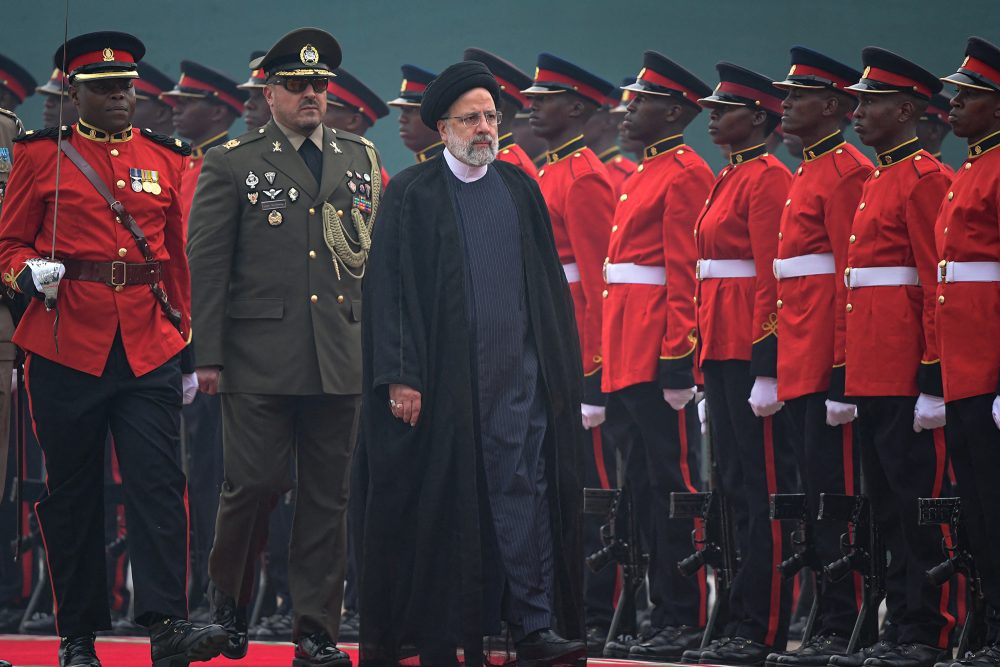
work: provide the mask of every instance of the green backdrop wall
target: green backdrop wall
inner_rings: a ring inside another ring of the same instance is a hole
[[[550,51],[616,81],[639,71],[643,49],[659,50],[714,85],[714,63],[726,59],[778,78],[788,70],[788,47],[797,44],[807,45],[858,66],[862,47],[875,44],[895,51],[944,76],[961,62],[966,37],[974,33],[1000,43],[1000,0],[841,0],[634,0],[627,2],[612,0],[177,0],[162,2],[111,0],[70,0],[70,35],[101,29],[124,30],[138,35],[147,44],[147,61],[176,77],[180,59],[191,59],[226,71],[244,81],[249,52],[266,47],[291,28],[311,25],[330,30],[343,45],[344,66],[389,100],[396,95],[400,81],[399,65],[408,62],[436,71],[460,59],[463,48],[476,45],[504,56],[531,73],[539,51]],[[0,0],[0,51],[22,63],[42,82],[52,70],[52,54],[63,39],[63,0]],[[413,162],[397,136],[396,111],[370,131],[392,174]],[[705,113],[689,128],[688,139],[716,168],[723,162],[718,150],[707,140]],[[36,94],[18,110],[28,127],[39,126],[42,101]],[[951,136],[945,142],[945,159],[953,164],[962,161],[963,143]],[[793,160],[782,150],[782,159]]]

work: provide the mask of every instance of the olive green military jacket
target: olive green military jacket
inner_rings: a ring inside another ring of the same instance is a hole
[[[269,394],[359,394],[361,390],[361,286],[370,234],[381,194],[381,166],[373,144],[360,136],[324,128],[322,184],[318,184],[301,157],[272,119],[266,126],[207,151],[189,217],[188,253],[192,279],[192,331],[197,366],[221,366],[220,391]]]

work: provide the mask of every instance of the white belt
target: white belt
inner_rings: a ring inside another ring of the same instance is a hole
[[[848,288],[856,288],[882,286],[919,285],[919,278],[916,267],[876,267],[848,268],[845,274],[845,283]]]
[[[605,263],[604,268],[604,279],[607,284],[626,284],[665,285],[666,270],[663,266],[645,266],[632,263]]]
[[[977,262],[959,262],[942,260],[939,264],[938,283],[971,282],[1000,282],[1000,262],[981,261]]]
[[[724,278],[739,278],[756,277],[755,261],[746,259],[727,260],[719,259],[699,259],[696,264],[696,278],[700,280]]]
[[[784,259],[773,259],[773,272],[776,279],[780,280],[805,276],[834,274],[836,270],[833,254],[829,253],[796,256]]]
[[[562,266],[568,283],[580,282],[580,274],[578,266],[575,262],[568,264],[563,264]]]

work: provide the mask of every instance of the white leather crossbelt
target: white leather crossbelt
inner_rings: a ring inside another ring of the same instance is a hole
[[[665,285],[665,268],[661,266],[645,266],[632,263],[606,263],[604,267],[604,276],[606,284],[630,284]]]
[[[698,259],[696,266],[696,276],[698,280],[726,278],[739,278],[756,277],[755,261],[742,259],[735,260],[713,259]]]
[[[939,264],[938,283],[971,282],[1000,282],[1000,262],[990,262],[986,261],[976,262],[962,262],[942,260]]]
[[[845,284],[852,289],[856,288],[882,286],[919,285],[919,278],[916,267],[874,267],[848,268],[845,274]]]
[[[576,263],[562,264],[562,265],[566,278],[567,282],[571,283],[580,282],[580,274],[578,266]]]
[[[773,272],[776,279],[780,280],[805,276],[834,274],[836,270],[834,258],[832,253],[820,253],[773,260]]]

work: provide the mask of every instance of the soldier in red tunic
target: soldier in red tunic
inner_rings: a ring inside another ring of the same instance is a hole
[[[684,652],[684,660],[719,664],[760,665],[772,651],[785,649],[792,588],[775,567],[787,557],[787,537],[778,522],[769,519],[769,495],[792,492],[795,482],[794,459],[785,441],[783,419],[774,416],[782,406],[777,397],[776,364],[777,337],[776,282],[771,268],[777,252],[779,222],[791,178],[788,168],[766,151],[765,142],[781,120],[781,101],[771,79],[727,62],[717,64],[721,84],[700,103],[710,108],[709,133],[716,144],[729,146],[730,162],[717,176],[694,229],[699,256],[697,302],[699,342],[698,359],[702,369],[723,493],[730,502],[742,561],[730,593],[730,618],[721,638],[713,640],[705,649]]]
[[[650,548],[649,589],[653,607],[649,637],[625,648],[630,658],[659,661],[678,660],[685,650],[699,646],[706,619],[706,581],[702,570],[695,578],[682,577],[675,564],[690,553],[691,523],[670,519],[670,492],[696,492],[699,476],[700,426],[694,404],[695,310],[694,304],[696,250],[692,231],[714,177],[705,160],[684,143],[683,131],[701,110],[697,100],[711,93],[711,89],[688,71],[657,52],[646,51],[640,73],[626,88],[632,93],[622,130],[645,147],[643,161],[625,182],[615,215],[604,273],[606,287],[603,316],[604,371],[601,385],[623,408],[631,429],[637,433],[628,452],[629,488],[650,488],[650,501],[636,503]]]
[[[860,72],[813,50],[798,46],[791,49],[791,68],[785,80],[773,84],[786,92],[782,120],[786,133],[802,140],[802,165],[795,170],[780,222],[774,274],[777,279],[778,353],[778,398],[784,402],[789,442],[794,446],[801,480],[806,493],[815,552],[820,563],[830,563],[841,557],[840,536],[848,530],[846,523],[816,520],[820,493],[856,494],[859,488],[858,457],[851,424],[834,417],[838,406],[844,407],[853,419],[854,407],[844,399],[844,307],[847,290],[843,279],[852,220],[865,180],[872,169],[870,160],[844,139],[841,124],[856,104],[855,96],[844,90],[860,78]],[[825,666],[829,655],[845,653],[858,610],[853,576],[831,583],[820,574],[814,582],[821,601],[812,637],[796,651],[769,655],[768,665]]]
[[[530,106],[530,99],[520,91],[531,86],[531,78],[507,60],[478,48],[465,49],[463,59],[483,62],[499,82],[501,94],[498,109],[502,114],[499,132],[499,149],[496,159],[517,165],[532,177],[537,179],[537,169],[525,150],[516,143],[512,130],[517,114]]]
[[[947,445],[957,479],[965,525],[979,573],[987,607],[988,645],[972,656],[959,656],[960,667],[995,667],[1000,664],[1000,487],[995,478],[1000,466],[1000,341],[1000,227],[997,220],[1000,207],[1000,47],[974,36],[968,40],[965,59],[955,73],[943,79],[959,88],[952,101],[949,120],[955,135],[968,141],[968,159],[961,165],[938,212],[935,229],[938,265],[936,319],[947,420]]]
[[[846,395],[857,399],[857,422],[864,488],[892,559],[886,582],[888,615],[892,622],[892,634],[852,655],[831,657],[830,665],[849,667],[929,667],[946,655],[954,620],[947,612],[948,592],[930,584],[924,573],[941,561],[941,528],[919,525],[915,499],[940,495],[945,466],[943,427],[945,414],[933,317],[937,263],[933,243],[933,218],[951,180],[938,161],[919,146],[915,127],[932,95],[943,87],[936,77],[894,53],[872,47],[861,52],[865,69],[859,82],[849,88],[860,96],[853,123],[860,140],[877,151],[877,167],[864,184],[848,241],[846,324]]]
[[[6,205],[0,218],[0,259],[5,287],[33,297],[13,340],[26,351],[25,371],[34,429],[46,458],[48,494],[36,507],[51,576],[60,642],[60,665],[100,667],[94,651],[94,632],[110,629],[105,569],[103,506],[105,442],[109,429],[115,441],[129,526],[129,550],[135,573],[135,621],[150,628],[153,667],[175,666],[216,656],[225,642],[225,631],[216,625],[196,629],[186,619],[187,530],[184,475],[178,463],[181,378],[178,357],[190,338],[190,284],[180,206],[180,177],[187,146],[178,140],[131,128],[137,62],[146,50],[137,38],[122,33],[103,32],[77,36],[56,52],[55,63],[67,62],[70,95],[81,114],[77,124],[24,134],[16,149]],[[126,210],[112,210],[93,182],[97,180]],[[89,178],[70,158],[74,150],[93,173]],[[53,222],[57,193],[61,215]]]
[[[941,162],[942,166],[952,177],[955,173],[954,169],[942,161],[942,153],[941,148],[944,140],[950,132],[949,115],[951,107],[949,98],[939,92],[938,94],[933,95],[929,104],[917,125],[917,135],[921,146]]]

